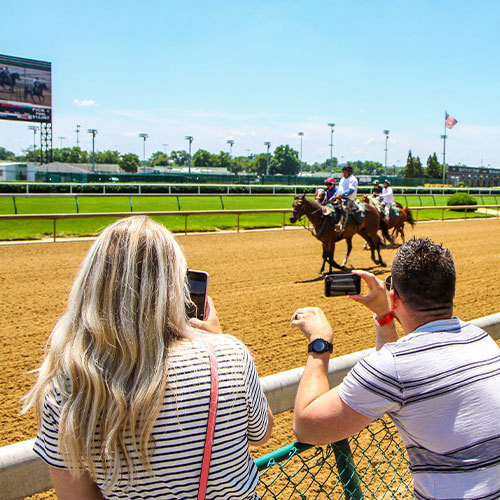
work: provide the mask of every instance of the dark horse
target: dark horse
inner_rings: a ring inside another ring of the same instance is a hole
[[[47,85],[46,84],[42,82],[37,85],[38,86],[33,86],[31,90],[27,87],[25,87],[24,94],[25,99],[30,94],[34,102],[34,97],[38,97],[38,102],[42,103],[43,102],[45,98],[43,95],[43,91],[48,89]]]
[[[13,90],[17,80],[20,80],[20,75],[16,72],[12,73],[8,72],[3,72],[3,70],[0,74],[0,85],[3,87],[8,87],[10,88],[10,92],[13,92]]]
[[[393,245],[399,234],[404,244],[405,241],[404,226],[407,221],[414,228],[415,221],[409,207],[403,207],[399,202],[395,202],[395,206],[399,209],[399,217],[394,217],[386,218],[385,215],[381,215],[381,228],[383,232],[382,224],[385,223],[388,229],[393,229],[390,239],[388,238]],[[363,194],[362,201],[377,208],[377,204],[373,197]],[[384,238],[387,238],[384,234]]]
[[[352,239],[355,234],[360,234],[368,243],[370,247],[372,260],[378,265],[386,266],[380,253],[380,239],[377,233],[379,226],[380,217],[378,211],[370,205],[366,205],[364,220],[359,224],[350,222],[346,224],[342,237],[335,231],[334,226],[329,216],[323,216],[321,204],[306,197],[304,193],[296,196],[293,205],[292,215],[290,218],[290,222],[294,223],[305,215],[314,226],[314,230],[313,235],[322,242],[323,248],[323,263],[319,274],[323,274],[326,262],[329,263],[330,272],[332,272],[332,267],[346,271],[346,266],[348,258],[352,249]],[[342,265],[337,264],[334,259],[335,243],[341,239],[345,239],[347,244],[347,253]],[[375,257],[375,249],[378,254],[378,261]]]

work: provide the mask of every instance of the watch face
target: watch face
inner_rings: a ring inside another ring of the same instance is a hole
[[[322,339],[315,339],[315,340],[311,342],[311,351],[315,352],[316,353],[321,353],[329,351],[329,343],[326,341]]]

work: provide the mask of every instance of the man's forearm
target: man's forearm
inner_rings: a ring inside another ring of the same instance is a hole
[[[329,353],[324,353],[320,354],[314,353],[309,353],[302,377],[300,381],[296,396],[295,405],[295,412],[300,414],[304,410],[315,400],[329,390],[328,373],[329,360],[330,358]]]

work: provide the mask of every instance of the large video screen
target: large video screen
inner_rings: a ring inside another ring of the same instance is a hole
[[[52,95],[51,91],[51,63],[47,62],[3,55],[0,54],[0,119],[42,122],[51,122]]]

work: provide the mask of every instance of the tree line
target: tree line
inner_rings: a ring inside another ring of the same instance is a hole
[[[200,149],[193,154],[191,160],[191,166],[198,168],[222,168],[235,174],[248,173],[259,175],[265,175],[268,168],[270,175],[297,175],[300,171],[309,173],[330,172],[340,173],[342,167],[336,158],[310,164],[299,161],[299,153],[288,145],[281,145],[276,147],[273,153],[264,153],[253,155],[232,157],[228,152],[221,151],[216,155],[206,150]],[[160,151],[153,152],[145,163],[140,160],[139,156],[133,153],[122,154],[115,150],[95,151],[95,164],[118,164],[122,170],[132,173],[137,172],[142,166],[157,167],[185,167],[189,165],[189,155],[185,150],[171,151],[170,154]],[[442,175],[442,166],[438,161],[436,153],[430,154],[424,167],[418,156],[414,157],[410,149],[406,164],[402,169],[398,168],[397,174],[406,178],[419,178],[440,179]],[[78,164],[87,164],[92,163],[92,152],[85,151],[78,147],[54,148],[52,152],[54,162]],[[347,162],[357,175],[363,175],[382,176],[386,172],[381,162],[356,160]],[[32,162],[40,157],[40,150],[31,148],[25,151],[23,155],[18,156],[4,147],[0,147],[0,160]]]

